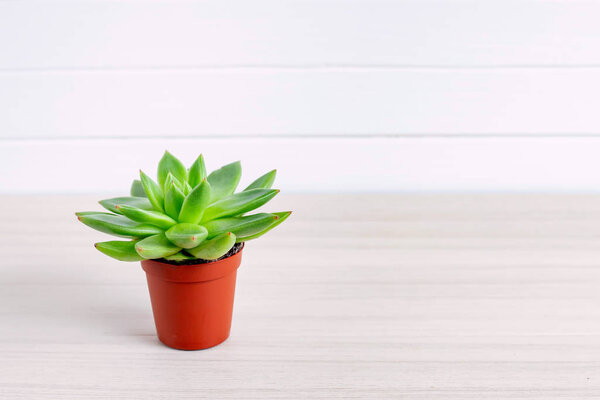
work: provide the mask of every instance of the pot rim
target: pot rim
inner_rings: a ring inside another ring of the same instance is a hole
[[[245,244],[244,242],[238,252],[231,256],[223,259],[201,264],[179,265],[169,264],[154,260],[141,260],[142,267],[149,277],[152,276],[165,281],[184,283],[203,282],[219,279],[237,270],[241,262],[241,257]]]

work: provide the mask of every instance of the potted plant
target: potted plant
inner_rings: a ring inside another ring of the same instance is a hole
[[[234,194],[241,176],[241,162],[231,163],[207,175],[203,155],[199,156],[189,169],[170,153],[166,151],[158,165],[157,182],[140,170],[140,179],[133,182],[130,196],[107,199],[99,202],[108,212],[76,212],[79,220],[88,226],[102,232],[129,239],[96,243],[95,247],[103,253],[120,261],[140,261],[146,274],[157,333],[161,342],[172,348],[188,350],[206,349],[227,340],[230,331],[237,269],[240,264],[244,242],[260,237],[283,222],[292,212],[260,213],[247,215],[273,198],[280,190],[271,189],[277,171],[271,171],[258,178],[242,191]]]

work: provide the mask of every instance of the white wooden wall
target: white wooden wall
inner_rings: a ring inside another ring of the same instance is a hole
[[[243,160],[247,178],[277,166],[280,172],[279,187],[288,191],[539,190],[599,190],[600,178],[600,2],[562,1],[386,1],[378,0],[130,1],[45,1],[20,0],[0,2],[0,193],[123,191],[140,167],[150,171],[166,147],[189,163],[202,151],[212,167],[237,159]]]

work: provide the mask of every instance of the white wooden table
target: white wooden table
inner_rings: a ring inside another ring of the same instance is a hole
[[[239,275],[232,335],[223,345],[204,351],[184,352],[167,348],[156,340],[144,273],[138,263],[119,263],[95,251],[92,242],[108,237],[77,223],[73,211],[95,209],[97,197],[0,197],[0,399],[110,398],[159,399],[391,398],[424,399],[600,399],[600,196],[534,195],[358,195],[281,196],[274,200],[271,210],[296,210],[292,217],[276,231],[246,246]]]

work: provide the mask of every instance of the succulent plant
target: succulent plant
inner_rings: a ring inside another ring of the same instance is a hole
[[[239,161],[224,166],[207,175],[203,155],[199,156],[189,169],[167,150],[158,165],[157,182],[140,170],[140,179],[133,182],[131,189],[131,196],[106,199],[98,202],[110,212],[76,212],[79,220],[88,226],[102,232],[130,239],[125,241],[109,241],[96,243],[95,247],[103,253],[121,261],[137,261],[145,259],[164,259],[174,262],[185,262],[196,259],[215,260],[227,254],[235,244],[258,238],[283,222],[292,212],[260,213],[245,215],[270,201],[280,190],[271,189],[277,170],[273,170],[258,178],[242,191],[234,194],[241,176],[241,165]]]

